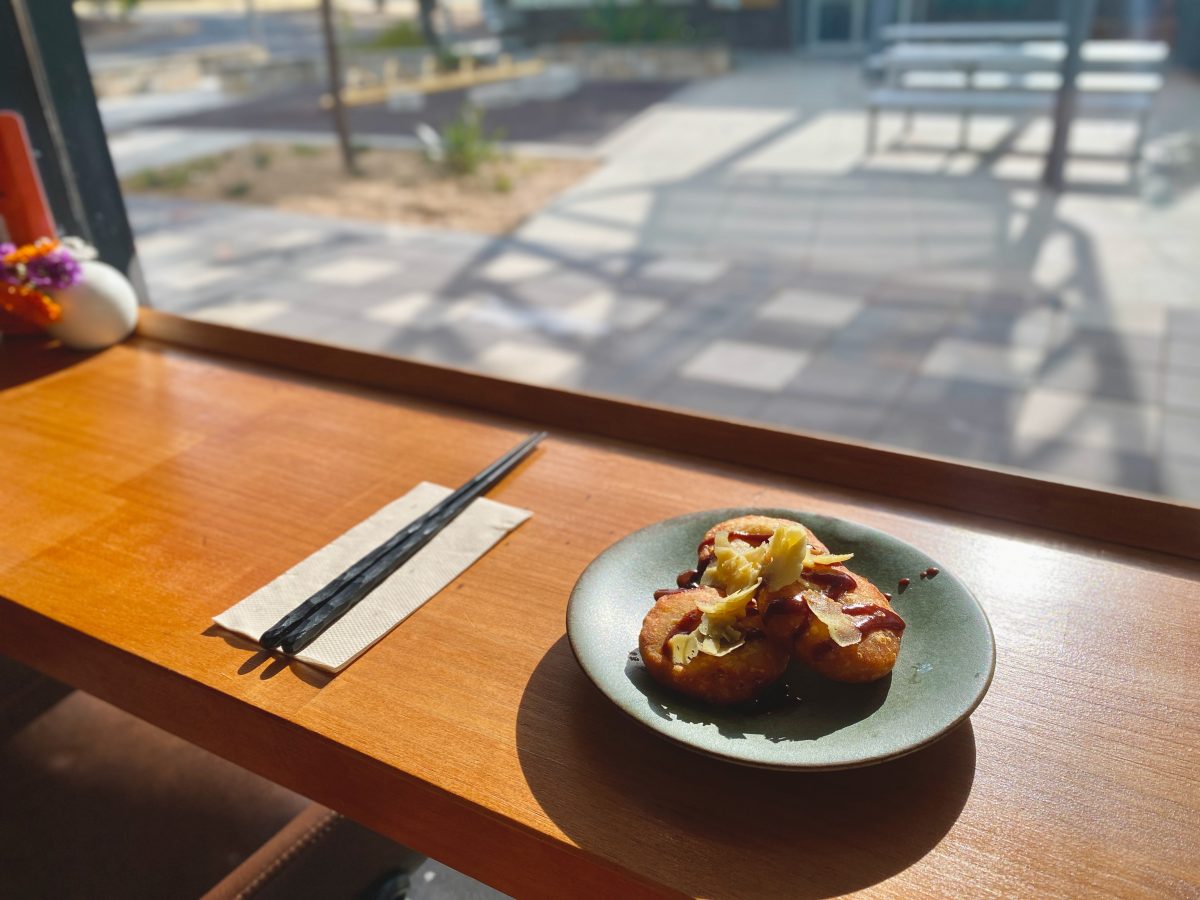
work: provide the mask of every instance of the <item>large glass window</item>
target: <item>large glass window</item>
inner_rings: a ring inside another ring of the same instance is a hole
[[[149,0],[77,6],[88,62],[152,305],[190,317],[484,371],[511,378],[605,393],[1189,500],[1200,500],[1200,105],[1200,14],[1188,3],[719,0],[703,3],[542,0],[390,0],[331,3],[327,31],[316,0],[237,5]],[[341,86],[343,139],[329,74],[332,56]]]

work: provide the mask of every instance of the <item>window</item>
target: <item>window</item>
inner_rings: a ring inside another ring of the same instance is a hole
[[[99,150],[102,117],[152,305],[189,317],[811,431],[1195,501],[1200,494],[1200,281],[1194,249],[1200,233],[1200,91],[1195,76],[1200,20],[1185,3],[1099,4],[1092,22],[1063,21],[1041,4],[901,3],[892,22],[882,4],[755,0],[703,6],[667,3],[430,4],[423,20],[385,2],[376,13],[348,7],[334,16],[355,176],[343,175],[329,108],[321,21],[314,8],[214,15],[157,8],[80,18],[101,116],[91,102],[75,27],[63,11],[23,2],[8,6],[4,41],[40,49],[21,84],[5,78],[6,104],[26,112],[57,216],[123,265],[135,264],[108,156]],[[1047,187],[1061,86],[1078,69],[1061,189]],[[830,41],[854,47],[851,57],[815,52]]]

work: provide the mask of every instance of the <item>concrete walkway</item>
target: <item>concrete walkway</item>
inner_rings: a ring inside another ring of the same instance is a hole
[[[881,154],[865,157],[861,88],[854,67],[785,61],[751,68],[689,89],[648,110],[600,147],[610,162],[505,240],[308,219],[259,210],[130,199],[131,210],[153,295],[160,304],[206,318],[493,372],[510,377],[604,392],[1126,488],[1200,501],[1200,261],[1200,196],[1184,138],[1200,132],[1196,84],[1174,79],[1162,99],[1150,141],[1154,162],[1132,186],[1128,164],[1105,159],[1132,137],[1124,123],[1081,123],[1071,191],[1053,196],[1036,187],[1047,123],[982,117],[973,128],[973,151],[954,152],[955,121],[922,118],[900,144],[898,123],[886,123]]]

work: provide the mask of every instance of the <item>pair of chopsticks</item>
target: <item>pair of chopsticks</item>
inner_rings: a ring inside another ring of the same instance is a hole
[[[548,433],[543,431],[531,436],[469,480],[430,510],[364,556],[286,615],[264,633],[258,642],[265,650],[279,649],[288,654],[294,654],[308,645],[411,558],[476,499],[491,489],[513,469]]]

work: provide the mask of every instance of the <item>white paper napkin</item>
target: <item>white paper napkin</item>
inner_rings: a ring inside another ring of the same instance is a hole
[[[532,514],[527,511],[481,497],[429,542],[424,548],[294,658],[334,673],[341,670],[475,562],[499,540]],[[452,489],[424,481],[409,492],[383,508],[237,604],[213,618],[216,624],[256,642],[269,627],[368,552],[441,501]]]

